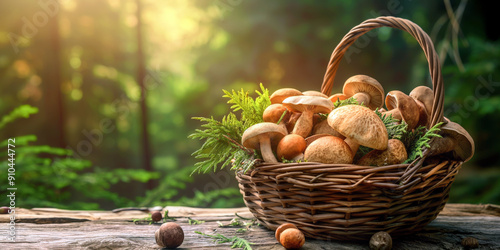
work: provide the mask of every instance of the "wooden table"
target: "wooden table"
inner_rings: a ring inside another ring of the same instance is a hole
[[[42,208],[37,209],[17,209],[16,230],[17,237],[15,242],[11,242],[6,239],[8,232],[9,215],[0,215],[0,249],[159,249],[155,242],[154,233],[159,227],[160,223],[152,224],[132,221],[136,219],[148,217],[148,212],[138,211],[124,211],[115,213],[110,211],[79,211]],[[393,249],[464,249],[460,243],[464,237],[473,237],[478,240],[480,249],[500,249],[500,205],[447,204],[439,216],[422,231],[413,235],[394,240]],[[243,217],[253,217],[247,208],[219,209],[204,209],[184,207],[166,207],[170,217],[176,217],[176,222],[182,226],[186,237],[180,248],[230,249],[231,243],[217,244],[210,238],[194,233],[198,231],[208,234],[218,233],[230,237],[237,235],[253,243],[253,249],[283,249],[274,238],[274,232],[260,226],[253,226],[250,231],[242,233],[235,232],[241,227],[219,227],[219,223],[227,224],[236,217],[235,213]],[[303,249],[369,249],[368,242],[351,242],[323,241],[307,239]],[[189,218],[205,222],[201,224],[189,224]]]

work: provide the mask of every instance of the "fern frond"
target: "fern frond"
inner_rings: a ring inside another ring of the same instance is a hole
[[[198,159],[203,159],[195,164],[195,170],[191,173],[205,173],[210,170],[216,171],[218,168],[222,169],[232,164],[231,169],[241,169],[245,172],[260,160],[259,156],[253,151],[247,149],[240,145],[241,137],[244,131],[251,126],[258,123],[263,122],[262,114],[266,108],[270,105],[269,92],[260,84],[261,91],[255,91],[258,95],[256,99],[251,98],[248,93],[243,90],[237,91],[229,91],[223,90],[223,97],[229,98],[227,103],[231,105],[231,111],[219,121],[212,118],[196,117],[192,118],[202,122],[201,129],[197,129],[187,138],[198,139],[204,141],[203,145],[191,155]],[[239,118],[235,113],[240,113]]]
[[[385,126],[387,130],[389,139],[402,139],[400,138],[404,135],[403,134],[407,133],[407,124],[403,121],[401,122],[397,119],[396,119],[391,115],[382,114],[377,108],[375,112],[381,119]]]
[[[401,139],[407,150],[408,154],[408,158],[404,163],[410,163],[418,157],[423,156],[423,150],[426,148],[430,148],[430,143],[429,145],[430,140],[434,137],[443,137],[438,134],[440,130],[439,127],[444,123],[440,122],[428,130],[424,126],[420,126],[413,131],[403,135],[402,139]]]

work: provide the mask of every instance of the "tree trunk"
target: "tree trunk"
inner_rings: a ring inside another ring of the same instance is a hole
[[[142,21],[142,5],[141,0],[136,0],[137,10],[137,58],[138,62],[137,67],[137,81],[140,87],[141,91],[140,105],[141,115],[141,135],[142,141],[143,159],[144,169],[148,171],[152,171],[151,158],[151,153],[149,136],[148,129],[148,116],[147,101],[146,96],[147,96],[145,84],[146,71],[145,66],[145,62],[143,48]],[[153,183],[150,179],[146,185],[147,190],[151,190],[153,187]]]

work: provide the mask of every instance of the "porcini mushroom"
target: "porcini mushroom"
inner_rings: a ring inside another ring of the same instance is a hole
[[[281,225],[276,229],[275,234],[275,239],[276,237],[277,241],[280,241],[280,237],[282,232],[287,229],[291,228],[298,229],[294,224],[289,223],[285,223]]]
[[[277,148],[277,155],[279,160],[283,159],[290,160],[294,160],[298,161],[304,158],[303,154],[306,148],[306,140],[302,136],[294,134],[288,134],[279,141]]]
[[[360,145],[379,150],[384,150],[387,148],[388,140],[388,135],[387,130],[380,117],[371,110],[369,108],[358,105],[345,105],[335,109],[329,114],[327,119],[328,123],[332,128],[346,137],[345,141],[349,146],[353,154],[355,155]]]
[[[383,166],[390,165],[399,164],[403,162],[407,159],[407,153],[404,144],[400,140],[396,139],[389,139],[388,142],[387,149],[383,150],[373,150],[368,153],[358,160],[357,165],[368,166]]]
[[[328,98],[328,96],[318,91],[310,90],[308,91],[306,91],[302,92],[303,95],[308,96],[318,96],[326,98]]]
[[[333,136],[323,136],[313,141],[306,149],[304,155],[304,159],[310,162],[318,162],[328,164],[348,164],[352,163],[354,155],[349,146],[345,141],[337,137]]]
[[[304,95],[299,90],[292,88],[283,88],[275,91],[270,97],[271,104],[280,103],[282,103],[283,100],[291,96],[295,96]]]
[[[288,228],[283,231],[280,235],[280,239],[279,241],[282,246],[286,249],[299,249],[304,245],[305,241],[305,237],[303,233],[298,229],[292,228]]]
[[[463,127],[458,124],[454,122],[448,121],[448,123],[440,127],[440,131],[439,133],[443,138],[434,138],[430,146],[430,152],[429,156],[438,155],[451,152],[454,159],[466,162],[471,159],[474,154],[475,148],[474,142],[472,138],[469,134]]]
[[[272,144],[276,145],[287,133],[286,128],[277,124],[268,122],[262,122],[254,125],[245,130],[242,136],[242,145],[247,148],[259,150],[260,149],[261,154],[265,162],[275,163],[278,162],[275,157],[272,150]]]
[[[345,95],[341,93],[337,93],[333,95],[332,95],[327,99],[329,99],[334,103],[338,101],[340,101],[348,99],[349,98]]]
[[[281,118],[281,122],[279,124],[279,125],[284,126],[286,129],[286,124],[288,121],[291,115],[291,113],[284,105],[280,104],[272,104],[266,108],[263,113],[263,121],[266,122],[270,122],[278,124],[280,120]]]
[[[423,126],[427,126],[431,115],[434,98],[434,95],[433,90],[426,86],[419,86],[415,88],[410,92],[409,96],[413,98],[417,104],[419,108],[420,117],[419,118],[418,126],[422,125]]]
[[[333,106],[332,102],[326,98],[317,96],[293,96],[285,99],[282,103],[290,110],[294,112],[300,112],[301,115],[297,121],[292,132],[293,134],[297,134],[305,138],[309,135],[312,130],[313,126],[313,115],[316,113],[323,113],[327,114],[332,110]]]
[[[343,87],[343,93],[347,98],[354,97],[360,105],[361,103],[372,110],[382,107],[384,102],[384,90],[381,84],[375,79],[371,77],[364,75],[355,75],[346,80]]]
[[[293,129],[294,129],[295,125],[299,118],[300,118],[301,114],[300,112],[295,112],[289,111],[291,114],[289,118],[287,123],[286,124],[287,131],[290,133],[292,133]]]
[[[416,127],[418,123],[419,117],[419,109],[414,99],[401,92],[396,90],[395,91],[391,91],[387,94],[385,102],[387,107],[388,111],[382,114],[388,115],[392,115],[396,119],[405,121],[408,125],[408,129],[410,130]]]
[[[324,120],[314,126],[312,132],[313,136],[315,134],[329,134],[340,138],[342,139],[346,138],[343,135],[336,131],[330,126],[328,125],[328,121],[326,120]]]

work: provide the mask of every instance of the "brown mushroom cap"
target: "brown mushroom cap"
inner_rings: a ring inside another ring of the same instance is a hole
[[[349,139],[356,143],[374,149],[383,150],[387,149],[388,137],[387,129],[378,115],[368,108],[358,105],[346,105],[334,109],[329,115],[327,120],[329,125],[334,129],[346,137],[346,140]]]
[[[303,233],[298,229],[293,228],[290,228],[286,229],[281,233],[279,243],[286,249],[299,249],[304,245],[305,241],[305,237]]]
[[[343,140],[337,137],[333,136],[325,136],[317,139],[312,142],[306,149],[304,155],[305,160],[312,162],[318,162],[328,164],[348,164],[352,163],[354,156],[348,144]]]
[[[357,165],[368,166],[383,166],[390,165],[399,164],[403,162],[407,159],[407,153],[404,144],[400,140],[396,139],[390,139],[386,150],[373,150],[368,153],[358,160]]]
[[[318,96],[326,98],[328,98],[328,96],[318,91],[310,90],[308,91],[306,91],[302,92],[303,95],[308,96]]]
[[[416,127],[423,126],[427,127],[427,126],[429,122],[429,118],[430,118],[423,103],[417,100],[415,100],[416,105],[417,104],[419,112],[419,118]]]
[[[254,125],[250,127],[243,133],[242,138],[242,145],[247,148],[259,150],[260,149],[263,159],[267,162],[276,163],[277,161],[272,151],[272,147],[278,143],[287,133],[286,128],[277,124],[268,122],[262,122]]]
[[[298,96],[303,94],[298,90],[293,88],[283,88],[277,90],[270,96],[270,100],[272,104],[278,103],[282,103],[283,100],[291,96]]]
[[[314,134],[310,136],[306,138],[305,137],[306,144],[306,148],[313,142],[318,139],[325,136],[333,136],[329,134]]]
[[[294,134],[289,134],[287,135],[281,139],[277,147],[277,155],[279,160],[283,159],[283,158],[287,160],[295,160],[302,157],[304,152],[306,148],[306,141],[302,136]]]
[[[458,160],[466,162],[471,159],[474,154],[475,148],[474,142],[472,138],[468,132],[464,128],[458,124],[450,121],[446,124],[440,128],[440,134],[443,138],[434,138],[431,144],[431,155],[437,155],[449,152],[452,152],[454,158]]]
[[[275,233],[275,237],[279,243],[280,240],[280,236],[283,231],[290,228],[299,229],[293,224],[289,223],[285,223],[281,225],[276,229]]]
[[[429,122],[432,110],[432,107],[434,99],[434,94],[432,90],[428,87],[426,86],[419,86],[415,88],[410,92],[409,96],[413,98],[417,104],[419,108],[420,118],[417,126],[427,126]]]
[[[426,86],[419,86],[415,88],[410,92],[409,96],[420,102],[424,105],[428,116],[430,116],[432,111],[432,108],[434,100],[434,94],[433,90]]]
[[[336,131],[330,126],[329,125],[327,120],[324,120],[314,126],[312,132],[313,136],[315,134],[329,134],[340,138],[342,139],[346,138],[343,135]]]
[[[381,84],[375,79],[371,77],[364,75],[355,75],[346,80],[343,87],[343,94],[347,96],[348,98],[354,96],[359,103],[365,103],[363,104],[373,110],[377,108],[382,108],[384,101],[384,90]]]
[[[393,115],[394,119],[403,120],[408,124],[408,129],[412,129],[416,127],[418,123],[419,119],[419,109],[414,99],[408,96],[402,92],[395,90],[388,93],[385,101],[388,111],[383,114],[389,115]]]
[[[267,122],[278,123],[278,122],[282,116],[284,117],[283,118],[282,121],[284,124],[289,119],[291,114],[285,106],[281,104],[272,104],[266,108],[263,113],[263,118],[264,122]],[[286,112],[285,116],[282,114]]]
[[[294,134],[298,134],[303,137],[307,137],[310,133],[313,127],[313,117],[315,113],[328,113],[332,110],[333,106],[332,102],[326,98],[317,96],[293,96],[287,98],[283,100],[283,104],[290,110],[294,112],[300,112],[302,113],[296,123],[292,132]]]
[[[155,239],[158,245],[162,247],[171,248],[176,248],[182,244],[184,239],[184,234],[183,230],[177,223],[173,222],[168,222],[163,224],[162,224],[159,229],[155,232]]]
[[[285,99],[282,103],[289,109],[295,112],[299,112],[312,111],[312,113],[323,113],[328,114],[333,108],[333,103],[328,99],[323,97],[315,96],[292,96]]]
[[[338,101],[340,101],[348,99],[349,98],[345,95],[341,93],[336,93],[338,94],[335,94],[329,97],[328,99],[334,103]]]

